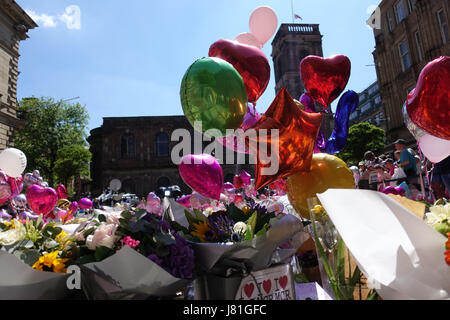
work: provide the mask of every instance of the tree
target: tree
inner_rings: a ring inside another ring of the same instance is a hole
[[[83,146],[72,145],[61,148],[58,152],[57,157],[54,169],[55,174],[59,182],[67,186],[70,179],[78,175],[88,176],[89,174],[88,165],[91,158],[91,153]]]
[[[15,142],[15,146],[24,152],[27,157],[27,172],[38,169],[43,177],[47,180],[50,186],[54,186],[55,179],[57,178],[55,172],[55,166],[58,160],[62,161],[68,154],[60,149],[72,147],[75,151],[87,146],[86,138],[87,134],[86,132],[89,116],[85,108],[77,102],[73,104],[61,101],[56,102],[53,98],[44,97],[38,98],[33,97],[22,99],[19,104],[19,112],[23,114],[27,123],[23,129],[16,131]],[[72,173],[75,175],[87,170],[88,164],[86,163],[84,167],[76,166],[78,168]]]
[[[370,150],[376,154],[382,153],[385,147],[385,137],[386,135],[384,130],[368,123],[359,123],[350,127],[346,146],[337,156],[347,162],[360,162],[364,157],[365,152]]]

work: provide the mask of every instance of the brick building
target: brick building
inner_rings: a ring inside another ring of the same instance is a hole
[[[386,125],[387,119],[383,111],[379,89],[378,82],[376,81],[363,91],[359,95],[359,102],[358,106],[354,112],[350,114],[349,123],[350,126],[358,123],[365,122],[369,123],[385,130],[386,130]]]
[[[191,189],[185,184],[179,174],[178,166],[173,163],[171,158],[172,148],[180,142],[171,140],[173,131],[182,128],[186,129],[190,132],[192,153],[194,153],[194,131],[187,119],[183,116],[153,116],[149,117],[115,117],[103,118],[103,126],[91,130],[88,140],[92,154],[91,171],[91,190],[93,196],[98,196],[109,184],[112,179],[119,179],[122,183],[122,192],[134,193],[141,197],[162,186],[178,185],[185,194],[191,193]],[[254,165],[249,165],[248,156],[246,160],[247,165],[222,165],[225,181],[231,181],[235,174],[245,170],[254,176]],[[203,147],[207,146],[210,142],[204,142]],[[235,161],[238,154],[235,153]]]
[[[299,99],[301,95],[306,91],[302,82],[300,74],[300,63],[302,59],[309,55],[314,55],[323,57],[322,38],[318,24],[296,24],[282,24],[276,34],[272,42],[272,55],[275,74],[275,81],[276,85],[275,90],[277,94],[282,87],[286,87],[290,95],[295,99]],[[321,128],[326,137],[330,136],[334,128],[334,118],[332,114],[325,114]],[[319,107],[315,110],[321,110]]]
[[[14,0],[2,0],[0,3],[0,150],[14,146],[14,131],[21,128],[25,125],[25,121],[21,120],[17,113],[18,106],[17,101],[17,84],[19,73],[18,69],[19,53],[19,42],[28,38],[27,31],[38,26]]]
[[[450,1],[446,0],[384,0],[380,3],[381,23],[381,29],[374,29],[376,45],[375,51],[373,52],[384,113],[389,120],[387,124],[387,143],[390,144],[398,138],[406,139],[413,145],[415,141],[405,126],[402,115],[402,107],[410,91],[415,87],[418,76],[425,65],[440,56],[450,56],[450,50]]]

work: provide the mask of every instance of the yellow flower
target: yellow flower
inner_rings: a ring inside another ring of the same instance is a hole
[[[38,259],[32,267],[32,268],[37,270],[42,271],[44,266],[48,268],[53,270],[53,272],[60,273],[65,273],[66,271],[66,267],[64,263],[70,259],[65,259],[57,258],[59,251],[55,251],[50,253],[45,254]]]
[[[191,236],[192,235],[200,239],[201,242],[207,242],[206,238],[206,234],[207,232],[211,232],[211,230],[209,226],[206,221],[202,221],[197,224],[198,223],[194,223],[193,226],[195,229],[195,231],[191,232]]]
[[[63,247],[69,242],[70,242],[70,237],[67,232],[66,233],[63,229],[55,238],[55,242],[56,241],[61,244],[62,248]]]

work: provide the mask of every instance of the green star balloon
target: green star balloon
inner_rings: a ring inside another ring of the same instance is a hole
[[[217,135],[226,136],[226,130],[239,128],[247,111],[247,96],[245,86],[242,77],[231,64],[222,59],[213,57],[207,57],[195,61],[186,72],[182,80],[180,92],[181,102],[185,116],[191,124],[196,130],[200,130],[194,123],[201,124],[201,130],[203,133],[210,129],[217,129]]]

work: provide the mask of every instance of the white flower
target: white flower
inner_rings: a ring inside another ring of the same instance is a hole
[[[206,208],[203,212],[204,215],[208,217],[209,216],[214,212],[213,208],[211,207],[207,207],[209,208]]]
[[[3,232],[0,232],[0,245],[4,246],[7,245],[11,245],[19,241],[24,239],[26,234],[26,230],[23,224],[16,220],[14,220],[14,225],[17,226],[13,229],[8,230]]]
[[[430,211],[426,216],[426,223],[430,225],[431,226],[433,226],[440,223],[444,220],[450,220],[450,203],[445,204],[447,205],[439,205],[430,207]]]
[[[104,246],[109,248],[113,248],[114,244],[118,239],[118,238],[115,234],[118,225],[102,223],[95,231],[93,235],[89,235],[86,239],[86,243],[87,247],[91,250],[95,250],[97,248],[95,247]]]
[[[243,222],[238,222],[234,225],[233,230],[234,232],[242,234],[246,232],[247,228],[247,225]]]

